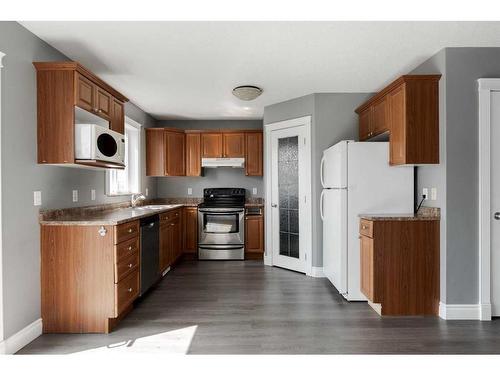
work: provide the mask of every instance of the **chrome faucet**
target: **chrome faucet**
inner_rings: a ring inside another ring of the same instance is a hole
[[[146,200],[146,197],[141,193],[137,194],[132,194],[131,197],[131,204],[132,208],[135,208],[137,206],[138,202]]]

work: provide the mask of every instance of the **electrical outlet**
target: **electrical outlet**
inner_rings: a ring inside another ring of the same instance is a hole
[[[253,195],[257,195],[257,188],[255,187],[252,188],[252,193]]]
[[[149,194],[149,189],[147,188],[145,188],[145,196],[148,196]]]
[[[96,200],[96,191],[95,189],[91,189],[91,200],[94,201]]]
[[[424,196],[425,194],[425,200],[428,200],[429,199],[429,195],[428,188],[423,188],[422,193]]]
[[[432,189],[431,187],[431,194],[430,199],[434,201],[437,200],[437,188],[433,187]]]
[[[73,190],[72,193],[72,201],[74,202],[78,202],[78,190]]]
[[[192,188],[190,187],[187,188],[187,193],[188,195],[192,195]]]
[[[34,206],[41,206],[42,202],[41,191],[34,191],[34,197],[33,195],[34,202]]]

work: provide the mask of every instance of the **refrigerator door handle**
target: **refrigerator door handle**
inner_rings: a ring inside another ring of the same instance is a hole
[[[324,220],[324,206],[323,199],[325,191],[324,189],[323,189],[320,196],[320,216],[322,220],[323,222]]]
[[[324,168],[325,156],[323,155],[321,160],[320,167],[320,179],[322,187],[325,188],[324,175]]]

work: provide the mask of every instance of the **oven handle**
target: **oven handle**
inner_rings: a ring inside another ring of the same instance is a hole
[[[204,249],[211,250],[209,249],[224,250],[240,249],[244,248],[244,245],[212,245],[206,246],[200,245],[198,246],[200,249]]]
[[[222,215],[231,214],[239,214],[244,212],[244,210],[236,211],[217,211],[205,210],[199,209],[198,211],[202,213],[218,214]]]

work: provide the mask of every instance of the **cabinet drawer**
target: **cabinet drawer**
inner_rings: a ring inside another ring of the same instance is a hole
[[[179,209],[175,209],[177,210],[170,211],[160,214],[160,221],[170,221],[172,220],[180,217],[180,211]]]
[[[136,270],[115,285],[115,310],[117,316],[121,314],[137,297],[139,294],[139,274],[138,270]]]
[[[126,276],[132,272],[138,270],[139,262],[139,253],[135,251],[135,254],[123,259],[115,264],[115,283],[117,283],[123,279]]]
[[[140,245],[139,242],[139,238],[138,236],[136,237],[131,239],[120,243],[116,245],[115,246],[115,262],[117,263],[122,261],[123,259],[128,257],[136,253],[138,254]]]
[[[138,220],[126,223],[115,226],[115,237],[114,235],[115,244],[117,244],[132,238],[138,236],[139,232],[139,222]]]
[[[360,226],[359,233],[364,236],[366,236],[372,238],[373,236],[373,222],[368,220],[362,219],[360,221]]]

